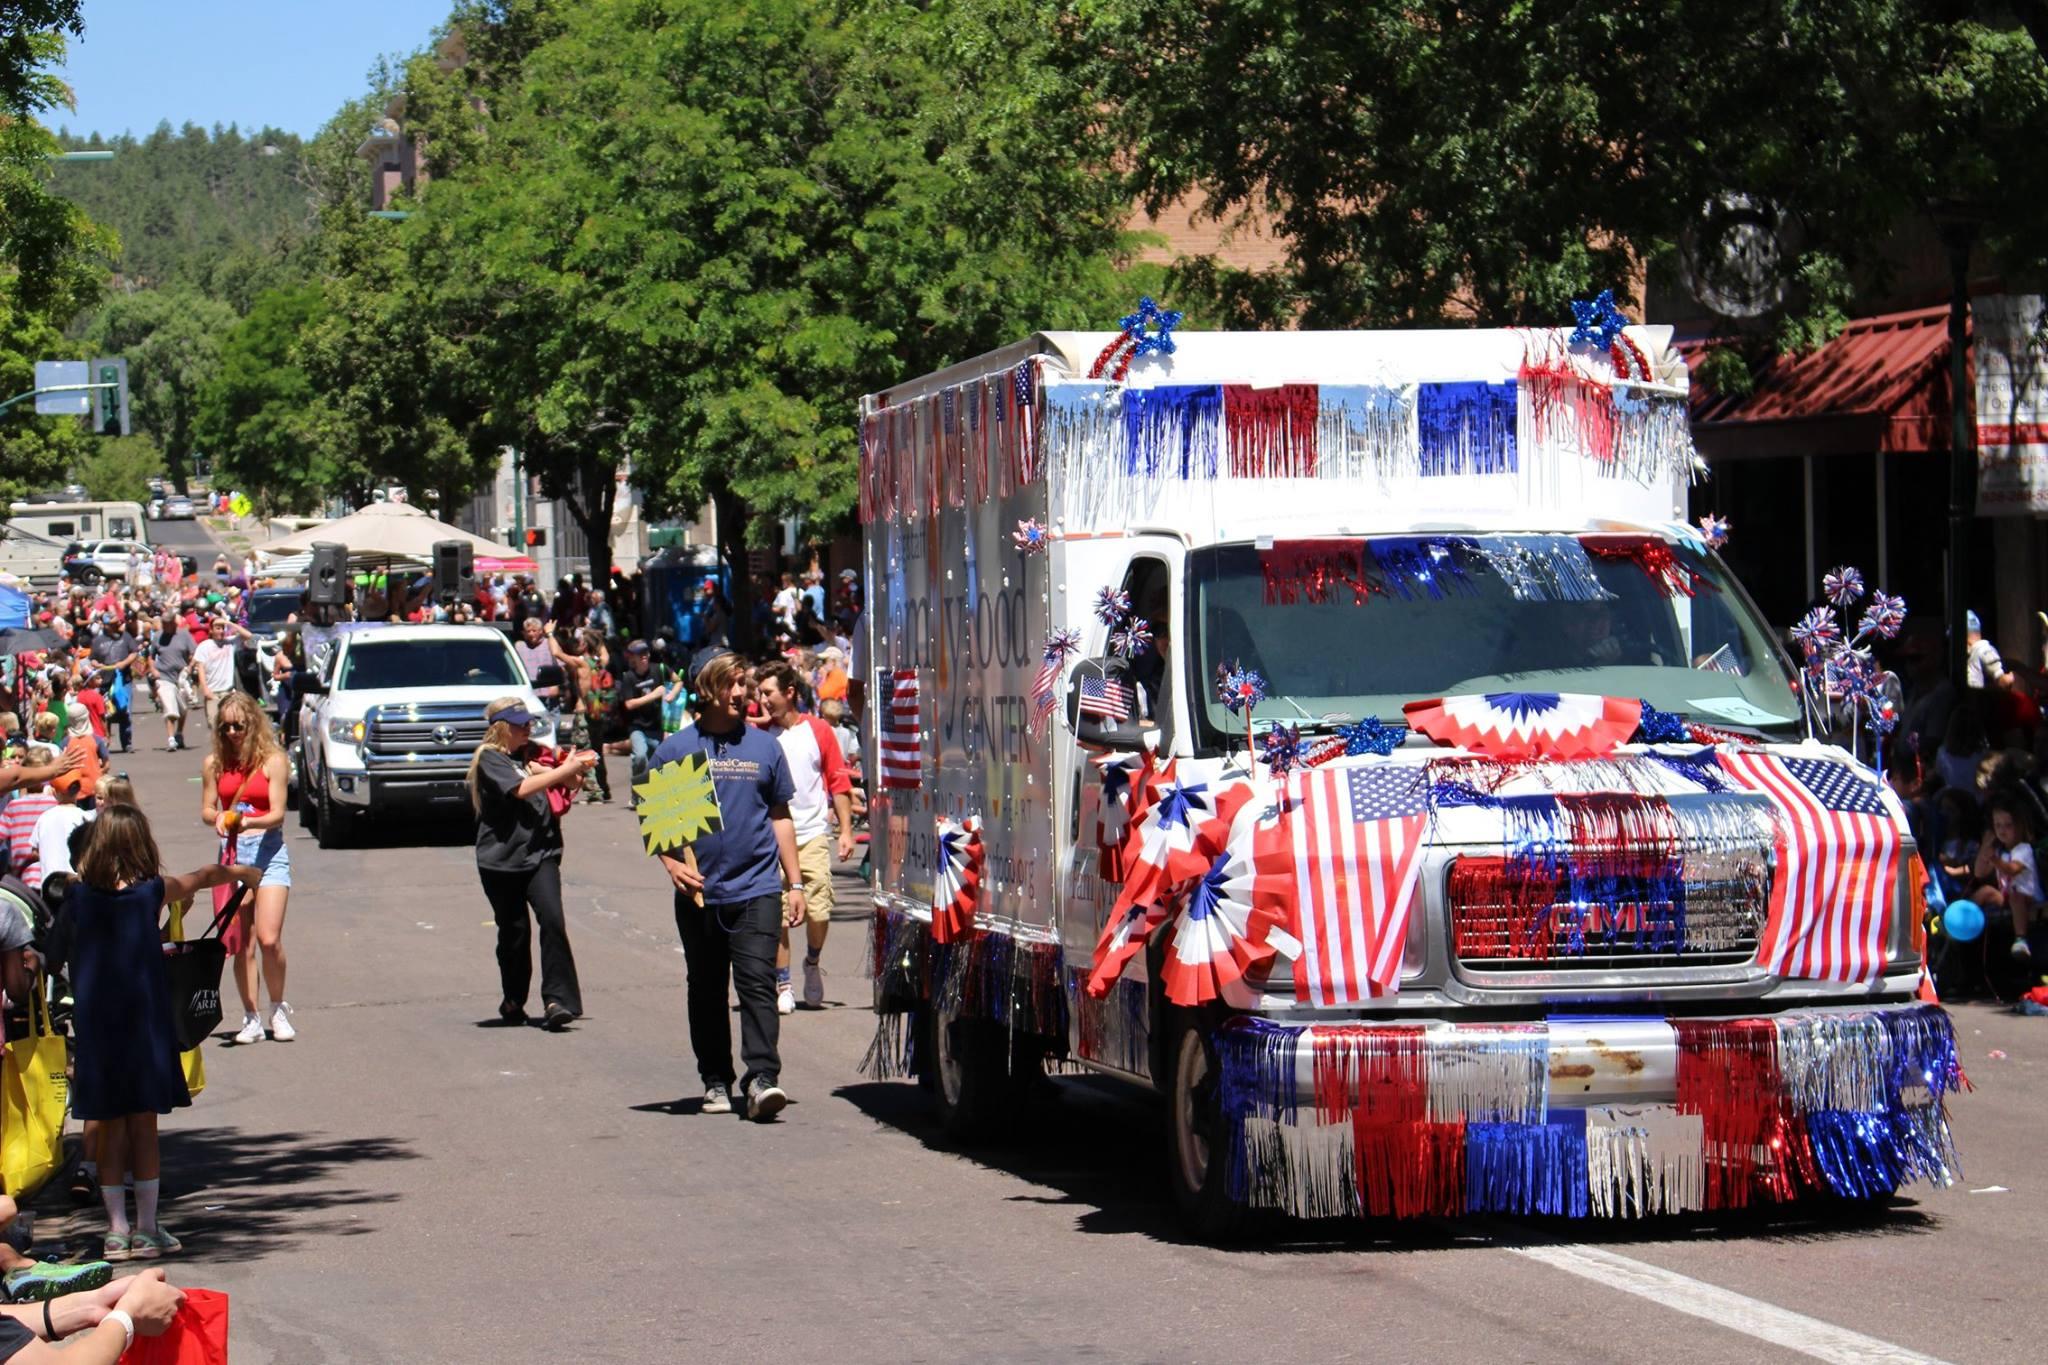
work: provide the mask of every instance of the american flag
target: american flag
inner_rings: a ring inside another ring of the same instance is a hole
[[[1013,435],[1017,466],[1014,487],[1027,487],[1035,476],[1036,440],[1031,360],[1019,363],[1013,372],[1014,402],[1013,418],[1015,423]]]
[[[1397,987],[1409,917],[1415,900],[1428,802],[1428,781],[1422,769],[1406,766],[1356,766],[1298,771],[1288,774],[1286,819],[1291,836],[1301,956],[1295,962],[1296,999],[1318,1006],[1341,1005],[1392,993]]]
[[[1122,722],[1130,717],[1130,698],[1128,689],[1120,678],[1090,675],[1080,678],[1078,706],[1081,714],[1096,716],[1112,722]]]
[[[1719,750],[1720,764],[1739,785],[1765,796],[1777,810],[1776,869],[1757,962],[1780,977],[1868,982],[1882,975],[1887,956],[1885,942],[1898,874],[1899,835],[1876,782],[1866,779],[1844,763],[1826,759],[1782,758],[1764,752]]]
[[[922,755],[919,675],[915,669],[893,671],[888,709],[883,715],[879,746],[881,784],[884,788],[915,789],[921,785],[923,761]]]

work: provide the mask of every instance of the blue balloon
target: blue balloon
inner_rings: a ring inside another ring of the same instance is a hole
[[[1968,900],[1958,900],[1949,905],[1943,916],[1943,928],[1950,938],[1956,941],[1967,942],[1976,939],[1983,931],[1985,922],[1983,911],[1975,902]]]

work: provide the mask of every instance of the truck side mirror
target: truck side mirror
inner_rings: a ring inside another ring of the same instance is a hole
[[[558,688],[564,685],[565,677],[561,666],[550,664],[538,669],[532,681],[536,688]]]
[[[1111,750],[1134,751],[1143,747],[1143,727],[1139,724],[1140,694],[1126,660],[1114,657],[1088,658],[1077,664],[1069,678],[1066,702],[1067,719],[1080,744]]]
[[[301,694],[326,694],[329,690],[327,682],[315,671],[308,669],[295,674],[296,691]]]

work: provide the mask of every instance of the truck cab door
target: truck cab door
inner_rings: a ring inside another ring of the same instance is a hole
[[[1101,581],[1115,584],[1129,595],[1132,612],[1152,630],[1151,646],[1131,660],[1136,718],[1154,741],[1159,762],[1183,748],[1182,737],[1189,734],[1179,628],[1185,617],[1183,574],[1185,548],[1178,536],[1132,535],[1114,543],[1125,552],[1121,569]],[[1103,765],[1069,734],[1062,780],[1062,887],[1060,932],[1066,963],[1083,976],[1122,886],[1103,876],[1102,831],[1117,822],[1104,819]],[[1151,1010],[1139,1002],[1149,995],[1143,956],[1132,963],[1107,1000],[1091,1001],[1077,994],[1071,1014],[1070,1049],[1091,1063],[1141,1077],[1149,1074],[1146,1028]],[[1110,627],[1093,617],[1096,587],[1073,581],[1074,612],[1087,620],[1070,622],[1081,630],[1083,656],[1107,655]]]

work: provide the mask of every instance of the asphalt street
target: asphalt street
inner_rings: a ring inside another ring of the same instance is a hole
[[[782,1047],[791,1106],[772,1127],[698,1113],[670,896],[620,804],[577,808],[567,820],[566,901],[588,1016],[565,1034],[490,1027],[497,999],[493,936],[464,826],[395,819],[354,850],[323,851],[291,823],[295,883],[286,930],[297,1042],[207,1046],[208,1090],[164,1126],[166,1223],[188,1243],[172,1278],[230,1293],[236,1365],[325,1362],[1290,1360],[1725,1362],[1802,1359],[1997,1362],[2033,1358],[2048,1177],[2036,1131],[2048,1092],[2048,1023],[1965,1005],[1956,1014],[1973,1092],[1952,1107],[1966,1178],[1948,1192],[1915,1187],[1888,1209],[1858,1219],[1713,1215],[1630,1226],[1482,1219],[1393,1225],[1266,1225],[1247,1246],[1220,1251],[1185,1239],[1166,1205],[1159,1112],[1149,1099],[1073,1077],[1025,1130],[990,1150],[958,1151],[937,1133],[912,1082],[866,1082],[856,1068],[871,1035],[858,882],[841,878],[825,1008],[784,1020]],[[125,759],[173,869],[212,862],[218,846],[198,821],[200,754],[146,750]],[[102,1225],[52,1192],[39,1209],[40,1237],[97,1237]],[[137,736],[161,744],[161,725],[143,711]]]
[[[954,1151],[936,1132],[912,1083],[867,1083],[856,1068],[871,1033],[855,881],[842,878],[840,920],[827,950],[829,1007],[784,1021],[785,1081],[795,1103],[773,1127],[698,1114],[669,896],[622,806],[578,807],[568,819],[567,903],[589,1017],[565,1034],[488,1027],[497,999],[490,924],[463,827],[392,824],[360,850],[322,852],[293,824],[294,887],[286,933],[299,1040],[206,1047],[209,1089],[165,1125],[166,1221],[189,1245],[174,1278],[231,1293],[237,1365],[358,1361],[1057,1360],[1745,1361],[1798,1358],[1787,1340],[1824,1359],[1885,1358],[1829,1327],[1954,1362],[2029,1358],[2048,1179],[2032,1127],[2043,1110],[2048,1023],[1966,1006],[1958,1015],[1974,1091],[1954,1106],[1967,1180],[1853,1223],[1722,1217],[1623,1227],[1486,1220],[1389,1226],[1277,1224],[1240,1250],[1187,1242],[1164,1206],[1157,1113],[1148,1102],[1090,1080],[1069,1080],[1029,1131],[991,1151]],[[198,821],[198,755],[146,751],[125,759],[174,869],[211,861],[216,847]],[[58,1221],[62,1194],[45,1200],[39,1234],[98,1233],[90,1216]]]

